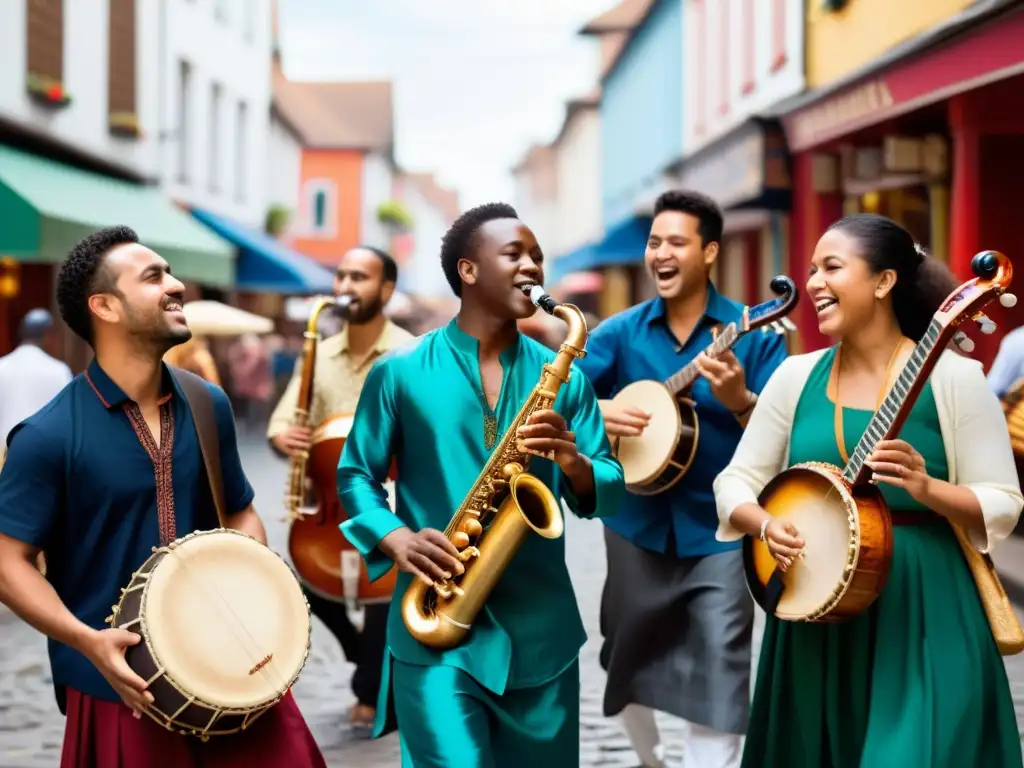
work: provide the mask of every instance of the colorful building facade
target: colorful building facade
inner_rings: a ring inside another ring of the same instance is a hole
[[[886,14],[885,35],[897,45],[878,55],[877,30],[863,20],[861,2],[831,18],[819,14],[808,22],[808,65],[826,85],[796,100],[781,118],[794,159],[794,217],[792,236],[793,273],[805,274],[807,262],[823,229],[846,212],[868,211],[888,215],[904,225],[924,248],[947,263],[962,281],[971,278],[970,260],[978,251],[991,248],[1013,254],[1019,216],[1015,204],[1018,180],[1024,170],[1024,104],[1019,95],[1024,87],[1024,9],[1012,2],[907,4],[898,14]],[[1002,330],[989,337],[968,329],[977,344],[972,356],[990,365],[1003,331],[1020,325],[1023,310],[993,306],[987,311]],[[799,309],[803,341],[808,349],[827,342],[817,333],[813,307],[805,301]],[[832,49],[839,34],[846,43],[848,72],[823,61],[828,57],[813,52]],[[936,19],[940,5],[948,15]]]

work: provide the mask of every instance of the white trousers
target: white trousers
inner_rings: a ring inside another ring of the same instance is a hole
[[[742,736],[723,732],[696,723],[686,722],[683,746],[684,768],[738,768],[742,753]],[[626,706],[621,716],[628,737],[644,768],[666,768],[665,757],[665,747],[661,742],[653,710],[634,704]]]

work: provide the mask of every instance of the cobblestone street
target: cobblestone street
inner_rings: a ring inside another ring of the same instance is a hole
[[[0,766],[7,768],[52,768],[58,764],[64,722],[56,708],[50,683],[45,641],[0,606]],[[604,550],[600,523],[566,520],[570,567],[589,635],[581,660],[582,677],[581,765],[590,768],[623,768],[636,765],[636,758],[616,720],[605,719],[601,713],[604,674],[599,665],[598,605],[604,577]],[[311,658],[294,690],[297,700],[332,766],[359,766],[363,768],[390,768],[399,764],[396,737],[371,742],[347,726],[347,710],[352,700],[349,688],[352,667],[345,660],[335,639],[316,621]],[[280,521],[286,464],[275,458],[261,440],[246,441],[243,452],[244,466],[257,491],[256,502],[269,532],[271,547],[284,554],[286,529]],[[1006,660],[1019,716],[1024,713],[1024,654]],[[679,765],[679,749],[673,742],[680,732],[677,722],[667,717],[662,721],[672,766]]]

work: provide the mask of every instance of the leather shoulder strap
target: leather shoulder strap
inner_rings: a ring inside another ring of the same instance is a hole
[[[227,520],[220,459],[219,436],[213,400],[205,380],[199,376],[176,366],[169,366],[175,378],[183,390],[191,411],[213,498],[219,526],[224,528]]]

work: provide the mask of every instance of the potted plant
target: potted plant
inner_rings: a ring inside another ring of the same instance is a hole
[[[380,203],[377,208],[377,215],[378,221],[390,229],[393,234],[406,232],[412,229],[414,225],[413,219],[408,210],[401,201],[392,199]]]
[[[61,82],[50,77],[29,72],[26,79],[26,87],[31,97],[39,103],[52,107],[64,107],[72,101]]]
[[[279,238],[285,231],[289,222],[290,217],[290,213],[288,209],[278,204],[274,204],[268,209],[265,220],[265,232],[275,238]]]

